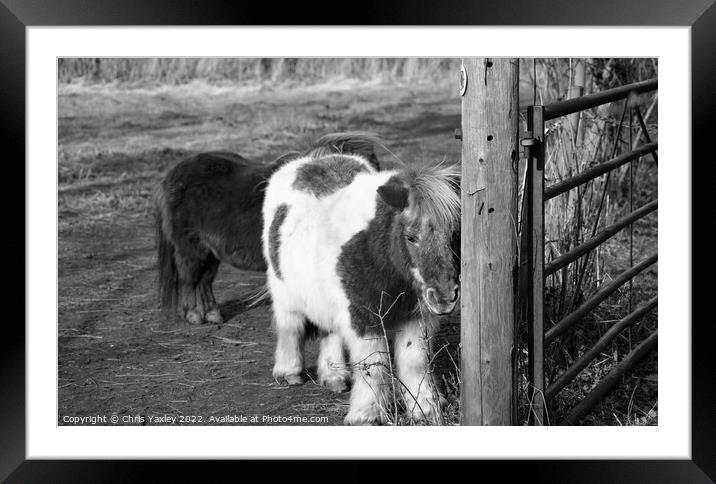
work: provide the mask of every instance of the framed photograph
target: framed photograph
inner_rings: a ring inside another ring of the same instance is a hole
[[[85,6],[75,1],[55,3],[3,1],[1,8],[5,144],[16,149],[25,182],[25,328],[6,326],[1,477],[22,483],[50,472],[61,482],[73,482],[80,471],[90,480],[118,478],[135,465],[127,459],[478,459],[497,468],[504,459],[522,460],[515,469],[552,480],[614,480],[707,482],[715,477],[712,358],[706,324],[692,324],[692,152],[706,144],[713,99],[711,85],[716,8],[707,0],[676,9],[665,1],[636,9],[626,3],[589,8],[529,4],[518,9],[452,5],[358,12],[350,23],[305,19],[293,9],[240,16],[225,2],[200,6],[187,2]],[[121,459],[121,463],[85,465],[77,460]]]

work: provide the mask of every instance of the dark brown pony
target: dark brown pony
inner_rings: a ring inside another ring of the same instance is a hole
[[[239,269],[265,271],[266,267],[262,252],[262,208],[266,183],[273,172],[292,159],[311,153],[355,153],[363,155],[377,168],[378,162],[374,148],[378,141],[375,136],[365,133],[350,132],[331,134],[322,137],[305,152],[289,152],[270,164],[253,163],[237,154],[226,152],[212,152],[202,153],[182,161],[172,168],[157,188],[155,196],[155,210],[160,299],[162,308],[171,313],[178,313],[190,323],[219,323],[223,321],[212,290],[212,283],[221,262],[226,262]]]

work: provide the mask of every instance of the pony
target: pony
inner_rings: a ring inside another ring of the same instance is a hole
[[[282,165],[270,176],[263,205],[263,252],[277,338],[273,378],[294,385],[303,383],[304,364],[303,347],[308,335],[317,333],[321,336],[317,366],[318,383],[335,392],[344,392],[352,381],[349,410],[343,421],[349,425],[385,423],[389,419],[390,395],[400,393],[406,409],[414,420],[434,420],[439,410],[440,396],[429,370],[432,338],[440,325],[440,316],[452,313],[459,299],[459,257],[454,250],[459,242],[460,219],[459,166],[441,164],[423,169],[410,169],[403,165],[384,171],[376,170],[363,155],[319,152],[296,158]],[[391,342],[397,369],[398,393],[389,387],[395,385],[390,354]]]
[[[225,262],[239,269],[261,271],[266,270],[261,246],[262,218],[261,212],[264,199],[264,191],[269,176],[287,162],[307,154],[360,153],[375,170],[379,167],[374,148],[377,138],[369,133],[352,132],[327,134],[319,139],[303,152],[295,151],[287,153],[268,164],[254,163],[237,154],[226,152],[207,152],[198,154],[180,162],[171,169],[156,188],[154,197],[160,305],[168,313],[177,313],[191,324],[211,323],[220,324],[223,320],[213,292],[212,285],[220,264]]]

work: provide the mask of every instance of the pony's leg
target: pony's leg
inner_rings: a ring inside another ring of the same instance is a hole
[[[289,385],[298,385],[304,382],[303,377],[304,365],[303,350],[305,331],[305,319],[303,315],[297,312],[281,310],[276,308],[274,303],[274,314],[277,336],[277,344],[275,354],[275,361],[273,369],[273,378],[279,381],[284,378]]]
[[[387,419],[388,413],[393,406],[389,401],[389,387],[390,383],[389,364],[389,354],[386,339],[380,335],[366,335],[362,338],[355,334],[346,338],[350,351],[351,363],[354,367],[353,385],[351,390],[349,411],[344,420],[346,425],[367,425],[384,423]]]
[[[440,398],[429,367],[430,357],[430,339],[432,331],[427,330],[430,326],[419,320],[412,320],[405,323],[400,329],[395,337],[394,350],[398,376],[407,411],[414,420],[432,420],[438,415]]]
[[[212,285],[220,264],[219,260],[212,254],[210,254],[204,264],[204,271],[196,290],[197,302],[197,309],[208,323],[219,324],[223,323],[223,319],[221,315],[213,293]]]
[[[175,257],[179,281],[179,299],[183,317],[191,324],[201,324],[204,322],[203,313],[197,306],[197,287],[204,273],[204,263],[209,254],[208,250],[202,248],[197,245],[186,243],[176,246]]]
[[[318,373],[319,383],[334,392],[340,393],[348,389],[348,382],[350,378],[350,372],[345,362],[343,343],[341,336],[336,333],[330,333],[322,338],[320,342],[320,349],[317,368]]]

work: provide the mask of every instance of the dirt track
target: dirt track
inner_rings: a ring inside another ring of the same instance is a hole
[[[335,395],[310,381],[296,388],[278,384],[271,378],[275,337],[270,327],[270,310],[267,305],[247,309],[242,301],[263,283],[265,275],[222,266],[215,282],[215,293],[226,322],[222,325],[193,326],[162,316],[157,307],[153,222],[150,203],[151,189],[169,167],[192,152],[210,149],[232,150],[258,162],[274,158],[300,143],[329,131],[349,129],[373,130],[386,138],[386,145],[405,161],[457,160],[460,145],[452,139],[452,131],[459,123],[459,100],[449,92],[420,97],[421,102],[411,102],[413,92],[394,93],[379,89],[315,92],[276,101],[276,95],[235,95],[230,92],[187,94],[183,91],[131,91],[70,88],[60,93],[59,236],[59,300],[58,423],[65,426],[67,416],[117,415],[121,423],[151,425],[148,416],[200,417],[204,420],[186,423],[292,424],[296,421],[266,422],[263,417],[327,417],[327,421],[309,424],[340,424],[347,410],[348,394]],[[455,354],[456,318],[452,318],[441,338],[454,343],[442,352]],[[208,421],[212,417],[255,416],[259,421],[235,422]],[[316,343],[308,344],[309,375],[315,358]]]

